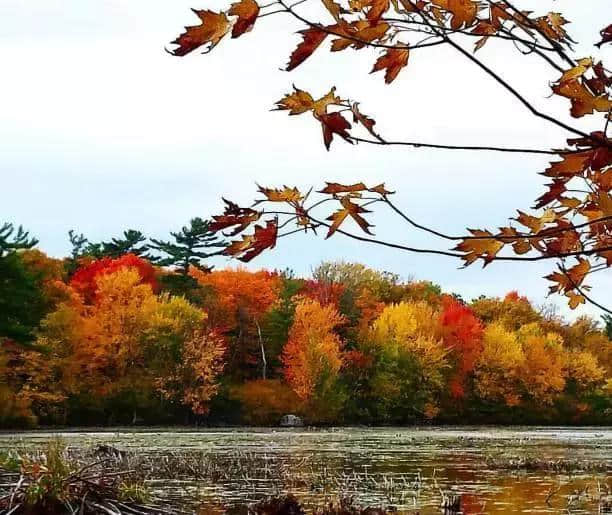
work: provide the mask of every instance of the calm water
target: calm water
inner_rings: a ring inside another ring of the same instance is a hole
[[[87,448],[102,442],[162,459],[164,455],[203,452],[216,459],[250,464],[231,475],[207,481],[150,481],[154,491],[175,496],[182,495],[201,504],[200,513],[206,513],[222,507],[257,500],[267,495],[290,491],[309,504],[331,499],[341,495],[354,495],[358,503],[379,506],[395,505],[403,513],[440,513],[442,494],[461,496],[464,513],[599,513],[603,506],[599,501],[606,489],[612,491],[612,428],[445,428],[349,428],[320,430],[240,429],[211,429],[194,432],[167,430],[59,433],[70,447]],[[576,460],[607,465],[607,472],[578,472],[571,475],[544,471],[523,471],[500,469],[490,462],[533,458],[551,460]],[[42,432],[0,433],[0,448],[42,445],[58,433]]]

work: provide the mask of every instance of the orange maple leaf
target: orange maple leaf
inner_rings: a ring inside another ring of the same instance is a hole
[[[381,70],[386,69],[385,76],[385,82],[388,84],[392,82],[397,76],[401,69],[408,64],[409,54],[409,50],[406,48],[393,48],[387,50],[382,56],[377,59],[370,73],[373,73]]]
[[[201,25],[185,27],[186,31],[171,43],[179,47],[169,52],[176,56],[183,56],[204,45],[209,44],[208,51],[212,50],[227,33],[231,26],[229,21],[224,12],[217,13],[209,10],[198,10],[192,9],[202,22]]]
[[[232,4],[228,12],[228,15],[237,16],[238,18],[233,27],[232,32],[232,38],[236,38],[248,31],[251,30],[259,14],[260,7],[255,0],[240,0],[240,1]]]
[[[347,196],[340,199],[340,201],[342,208],[326,219],[333,222],[330,227],[326,238],[331,237],[345,220],[350,216],[360,227],[363,231],[369,234],[372,234],[369,229],[371,226],[361,215],[370,211],[351,201],[351,198]]]

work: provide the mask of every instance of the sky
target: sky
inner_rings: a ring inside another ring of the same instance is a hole
[[[229,3],[216,0],[6,0],[0,1],[0,46],[3,58],[0,88],[0,168],[3,192],[0,202],[0,220],[21,224],[40,239],[40,248],[54,256],[64,256],[70,248],[66,232],[73,228],[95,241],[119,235],[126,228],[135,228],[154,238],[163,238],[195,216],[207,217],[222,212],[222,195],[247,205],[255,198],[255,183],[271,186],[323,187],[324,181],[384,183],[396,193],[393,201],[419,222],[447,233],[464,234],[466,227],[499,227],[516,215],[516,209],[528,209],[544,190],[542,172],[549,159],[541,156],[355,145],[335,140],[329,153],[324,149],[319,128],[308,115],[293,118],[270,109],[294,85],[320,96],[336,85],[339,95],[360,101],[362,110],[376,118],[379,131],[388,139],[444,143],[559,148],[569,135],[549,123],[535,119],[512,97],[484,75],[481,70],[450,49],[432,47],[412,52],[409,65],[392,85],[385,85],[381,74],[368,74],[379,53],[372,49],[331,54],[325,46],[292,73],[281,71],[298,40],[299,23],[285,14],[260,19],[253,31],[236,40],[225,39],[211,54],[175,58],[163,50],[195,17],[189,8],[226,9]],[[494,263],[483,270],[478,263],[464,270],[454,258],[417,255],[359,243],[337,235],[326,241],[319,237],[299,235],[281,240],[275,249],[257,258],[249,267],[291,268],[305,275],[324,259],[356,261],[409,278],[430,280],[468,300],[481,294],[500,296],[515,289],[536,303],[554,302],[564,316],[601,315],[597,308],[586,306],[570,314],[562,298],[546,297],[548,283],[542,277],[551,271],[552,263]],[[565,116],[569,107],[564,99],[550,97],[549,85],[559,75],[533,56],[523,56],[508,43],[490,41],[479,56],[508,79],[538,107],[554,115]],[[573,23],[568,27],[580,54],[612,58],[612,45],[599,52],[592,46],[603,23],[612,17],[610,1],[540,0],[519,3],[542,12],[562,11]],[[447,250],[449,246],[411,228],[379,207],[371,217],[377,236],[410,245]],[[612,305],[612,272],[594,274],[592,296],[605,305]],[[307,6],[300,12],[316,18],[322,11]],[[586,130],[593,130],[592,120],[571,122]],[[217,267],[236,264],[222,258]]]

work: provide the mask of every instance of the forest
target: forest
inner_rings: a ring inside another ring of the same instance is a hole
[[[375,425],[445,423],[609,424],[612,420],[612,318],[606,315],[599,321],[581,315],[570,323],[558,315],[553,305],[536,306],[514,290],[501,298],[464,299],[426,280],[407,279],[357,263],[323,262],[305,279],[288,270],[249,270],[238,266],[219,269],[208,266],[211,257],[223,252],[229,245],[210,229],[214,223],[196,218],[166,240],[147,239],[141,232],[132,229],[109,241],[91,242],[81,234],[70,231],[71,255],[59,260],[36,248],[39,242],[23,229],[7,223],[0,227],[0,427],[119,425],[128,424],[277,425],[284,414],[296,414],[312,425]]]

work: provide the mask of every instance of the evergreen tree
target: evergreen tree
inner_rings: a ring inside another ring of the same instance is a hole
[[[72,264],[78,263],[79,258],[88,257],[98,259],[106,257],[117,258],[123,255],[130,253],[149,260],[151,257],[148,253],[149,245],[142,243],[146,241],[146,237],[138,230],[129,229],[123,232],[123,237],[117,238],[113,238],[109,241],[102,241],[98,243],[90,242],[82,233],[78,234],[71,230],[68,232],[70,242],[72,246],[71,257]]]
[[[612,316],[607,314],[606,314],[602,316],[605,325],[604,329],[609,339],[612,340]]]
[[[28,272],[21,259],[19,253],[13,252],[0,258],[0,343],[5,338],[22,343],[29,343],[33,338],[33,332],[38,326],[45,313],[45,299],[37,277]]]
[[[29,237],[29,232],[24,230],[22,226],[17,227],[17,232],[15,235],[15,226],[11,223],[4,223],[0,228],[0,258],[19,250],[32,248],[38,244],[38,239]]]
[[[194,266],[200,269],[208,269],[202,262],[212,256],[219,254],[219,251],[207,252],[206,249],[226,247],[226,243],[222,241],[209,229],[210,223],[198,217],[190,220],[189,225],[182,228],[180,232],[171,232],[172,241],[168,241],[152,239],[151,249],[155,249],[166,256],[153,259],[159,266],[171,266],[177,268],[182,275],[187,275],[190,266]]]

